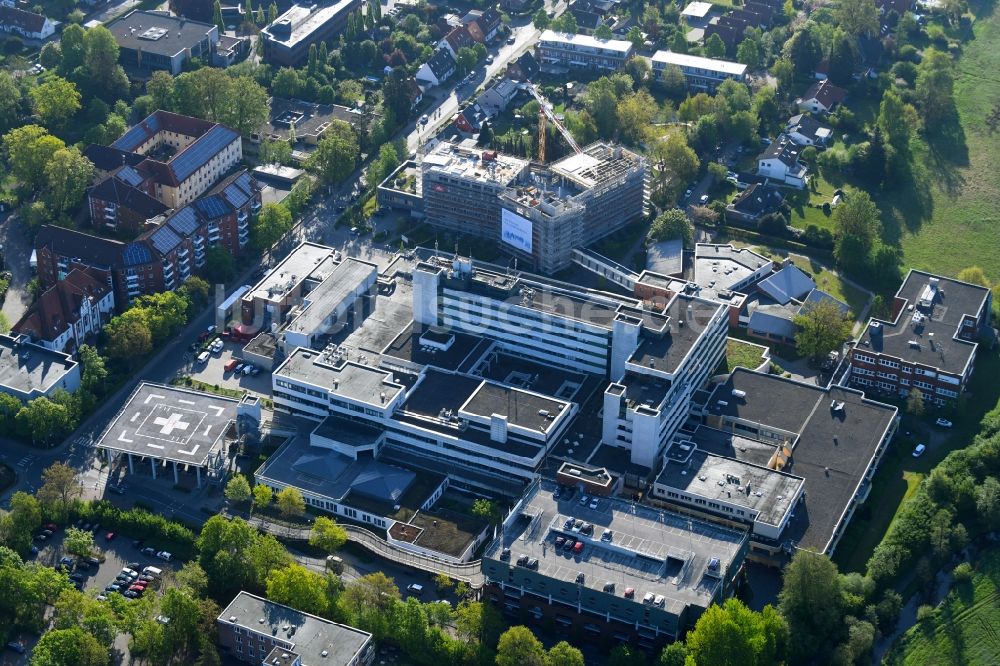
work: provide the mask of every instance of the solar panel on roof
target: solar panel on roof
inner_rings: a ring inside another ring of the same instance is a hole
[[[243,206],[249,201],[250,197],[244,190],[234,183],[228,186],[223,192],[223,196],[225,196],[226,200],[236,208],[240,208]]]
[[[152,256],[148,248],[143,244],[138,242],[134,242],[128,244],[123,252],[123,259],[126,266],[132,266],[151,262]]]
[[[182,238],[176,234],[173,230],[166,226],[162,226],[151,235],[150,239],[157,251],[162,254],[166,254],[178,246],[182,242]]]
[[[178,211],[170,217],[166,224],[176,232],[183,236],[189,236],[197,230],[199,223],[194,209],[190,206],[186,206]]]
[[[144,127],[140,124],[132,127],[123,136],[113,143],[111,147],[127,151],[132,151],[146,139],[147,133]]]
[[[222,126],[217,125],[198,139],[172,160],[170,165],[178,181],[183,181],[200,168],[232,142],[238,138],[238,134],[234,131]]]
[[[212,195],[198,200],[194,204],[203,215],[209,219],[215,219],[227,215],[230,211],[222,199],[217,195]]]
[[[141,175],[133,168],[129,166],[125,166],[116,173],[116,178],[125,183],[131,186],[138,186],[143,180]]]

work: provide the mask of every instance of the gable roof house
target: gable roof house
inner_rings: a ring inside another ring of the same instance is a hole
[[[833,133],[832,127],[820,121],[810,114],[800,113],[789,118],[786,124],[785,133],[793,142],[800,146],[825,146]]]
[[[781,134],[757,157],[757,171],[758,175],[801,189],[807,183],[807,167],[799,162],[801,148],[797,145],[785,134]]]
[[[439,48],[444,48],[448,50],[453,57],[457,58],[458,53],[461,48],[470,48],[475,45],[476,41],[471,34],[467,26],[462,25],[454,28],[446,34],[439,44]]]
[[[813,113],[829,113],[846,98],[846,91],[834,85],[828,79],[814,83],[800,98],[797,98],[795,102],[800,111],[807,111]]]
[[[515,60],[508,63],[507,70],[507,77],[513,80],[522,82],[531,80],[537,76],[540,70],[538,63],[531,52],[526,52]]]
[[[13,35],[18,35],[25,39],[37,41],[43,40],[54,34],[57,23],[44,15],[28,11],[12,6],[0,5],[0,31]]]
[[[449,49],[442,48],[437,50],[429,60],[422,64],[416,74],[417,81],[423,83],[435,86],[440,84],[452,76],[456,69],[456,63],[454,57]]]
[[[755,222],[762,217],[779,209],[784,199],[782,193],[776,188],[766,184],[752,183],[736,197],[726,209],[726,219],[731,222],[742,222],[746,223]]]
[[[517,95],[519,91],[518,84],[514,81],[505,77],[484,91],[480,96],[477,101],[479,105],[490,118],[504,111],[511,102]]]
[[[38,299],[12,328],[15,333],[28,336],[33,342],[53,351],[72,352],[86,339],[97,334],[114,313],[114,293],[112,288],[97,271],[73,269],[65,277],[43,292]]]

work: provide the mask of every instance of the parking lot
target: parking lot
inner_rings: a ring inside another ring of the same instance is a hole
[[[186,366],[189,370],[191,377],[211,385],[234,389],[243,389],[255,394],[269,397],[271,390],[271,380],[270,373],[263,369],[256,375],[245,375],[241,373],[225,372],[225,365],[232,359],[242,360],[242,348],[247,343],[235,341],[225,341],[222,351],[217,354],[210,354],[207,363],[199,363],[196,359],[198,353],[188,351],[185,356]]]

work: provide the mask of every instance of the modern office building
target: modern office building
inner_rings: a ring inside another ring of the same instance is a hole
[[[32,343],[28,337],[23,335],[0,335],[0,392],[10,394],[25,403],[39,397],[51,397],[54,392],[60,389],[73,393],[80,386],[81,374],[79,365],[71,356],[60,351],[54,351],[40,345]]]
[[[679,638],[711,604],[721,602],[732,594],[733,584],[744,563],[748,542],[746,530],[729,528],[670,512],[616,499],[600,499],[595,505],[581,506],[578,493],[555,493],[556,485],[545,481],[533,485],[504,521],[502,532],[483,554],[482,565],[487,582],[483,595],[515,620],[555,626],[561,631],[578,630],[586,637],[626,643],[651,651]]]
[[[596,142],[580,152],[548,165],[535,165],[523,159],[444,142],[438,145],[421,161],[423,212],[428,223],[445,229],[497,241],[505,251],[523,261],[521,265],[544,274],[551,274],[570,266],[574,249],[594,242],[621,228],[644,213],[647,205],[647,165],[644,158],[621,147]]]
[[[147,77],[156,71],[166,71],[176,77],[192,59],[198,59],[207,64],[212,64],[219,38],[218,26],[171,15],[166,12],[136,10],[107,26],[112,33],[119,47],[119,61],[127,72]]]
[[[555,32],[551,30],[546,30],[541,33],[536,49],[536,57],[541,68],[546,71],[559,72],[584,69],[595,71],[612,72],[620,70],[633,55],[634,49],[632,43],[626,40],[602,39],[587,35]]]
[[[678,66],[686,79],[689,88],[702,91],[714,91],[724,80],[732,80],[745,83],[747,68],[745,64],[661,50],[656,52],[650,59],[653,74],[657,81],[661,79],[666,68],[671,65]]]
[[[285,606],[241,590],[220,614],[216,621],[218,642],[222,653],[231,658],[258,666],[369,666],[374,663],[376,654],[375,645],[369,633]]]
[[[288,66],[296,66],[307,58],[310,46],[325,41],[335,41],[347,24],[348,16],[361,7],[361,0],[323,0],[319,4],[294,4],[273,22],[261,31],[264,47],[264,59],[277,65]]]
[[[984,287],[911,269],[896,294],[891,305],[891,317],[883,320],[873,318],[849,354],[851,384],[891,396],[906,397],[912,389],[919,389],[927,403],[941,405],[960,396],[966,388],[973,371],[979,337],[991,326],[992,292]]]

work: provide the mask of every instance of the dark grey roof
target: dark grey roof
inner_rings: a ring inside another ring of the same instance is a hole
[[[736,211],[749,215],[763,215],[778,209],[785,198],[779,189],[766,184],[752,183],[734,200],[731,206]]]
[[[455,61],[450,52],[446,49],[438,49],[435,53],[426,63],[429,68],[436,78],[440,80],[448,77],[455,69],[456,65]]]
[[[816,284],[813,278],[793,264],[789,264],[759,283],[759,289],[770,296],[780,304],[785,304],[792,300],[800,300],[809,294],[809,292],[816,288]]]
[[[102,171],[112,171],[124,165],[135,166],[144,160],[144,156],[128,151],[119,149],[109,146],[104,146],[96,144],[89,144],[83,151],[83,156],[89,159],[94,165],[98,169]]]
[[[758,158],[760,160],[777,159],[789,167],[795,167],[798,163],[800,152],[800,147],[793,142],[786,134],[780,134],[776,139],[772,141]]]
[[[209,37],[210,33],[217,32],[217,26],[172,16],[159,12],[136,10],[107,26],[111,31],[120,47],[170,57],[195,46]]]
[[[810,114],[806,113],[801,113],[791,117],[786,124],[786,130],[790,132],[796,132],[814,140],[818,138],[817,133],[821,130],[831,131],[833,129],[828,125],[823,123]]]
[[[150,196],[144,191],[126,184],[116,177],[109,177],[93,188],[90,193],[91,198],[101,201],[114,203],[121,208],[133,211],[144,219],[151,219],[166,212],[169,208],[154,198]]]
[[[39,33],[44,29],[46,18],[44,15],[4,5],[0,5],[0,25],[17,27],[32,33]]]
[[[122,256],[125,249],[125,244],[120,242],[95,236],[78,231],[52,225],[45,225],[39,231],[35,240],[35,248],[49,247],[56,255],[71,258],[79,258],[83,264],[98,267],[114,267],[122,265]]]

